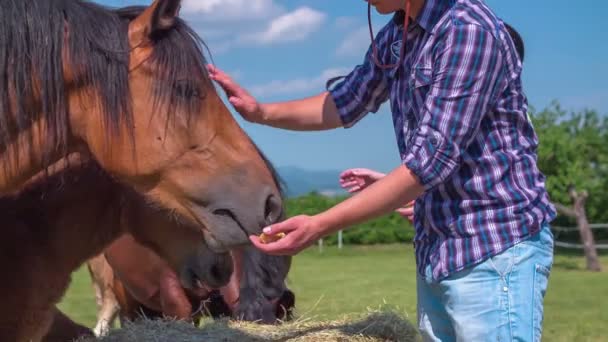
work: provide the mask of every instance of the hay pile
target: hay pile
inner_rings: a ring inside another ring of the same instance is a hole
[[[376,341],[418,341],[417,333],[414,327],[400,314],[394,310],[373,310],[357,319],[347,318],[342,320],[329,322],[314,322],[302,319],[276,326],[269,326],[243,322],[231,322],[223,320],[203,322],[200,328],[196,328],[189,324],[182,322],[154,320],[143,320],[133,324],[129,324],[123,329],[113,331],[106,337],[99,340],[93,339],[82,339],[78,342],[86,342],[101,341],[105,342],[148,341],[171,341],[190,342],[213,341],[232,341],[247,342],[270,341],[292,342],[343,341],[369,342]]]

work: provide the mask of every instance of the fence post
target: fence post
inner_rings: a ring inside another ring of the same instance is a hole
[[[342,249],[343,243],[343,234],[342,230],[339,230],[338,235],[338,249]]]
[[[323,253],[323,239],[319,239],[318,241],[319,253]]]

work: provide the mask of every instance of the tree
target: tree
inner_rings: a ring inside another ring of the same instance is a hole
[[[541,170],[547,177],[546,184],[552,200],[558,203],[571,203],[568,187],[572,185],[577,189],[587,191],[589,195],[587,206],[587,213],[592,221],[608,221],[608,139],[606,118],[601,118],[596,111],[584,111],[580,113],[568,114],[561,109],[557,103],[537,114],[533,114],[533,121],[540,141],[538,163]]]
[[[593,235],[588,222],[585,210],[585,203],[588,197],[588,193],[584,191],[579,194],[574,187],[571,187],[569,191],[573,204],[573,208],[569,208],[560,204],[556,204],[557,210],[563,214],[576,219],[579,232],[583,245],[584,253],[586,257],[587,266],[587,270],[599,272],[602,270],[598,256]]]

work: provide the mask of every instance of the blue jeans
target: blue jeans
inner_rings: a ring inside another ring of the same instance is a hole
[[[543,313],[543,301],[553,260],[553,236],[548,225],[544,226],[539,233],[482,263],[461,271],[439,282],[430,281],[431,270],[428,266],[425,277],[417,275],[418,315],[419,330],[425,341],[540,341],[542,329]]]

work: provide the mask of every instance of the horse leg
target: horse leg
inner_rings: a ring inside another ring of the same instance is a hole
[[[107,262],[103,254],[101,254],[87,261],[87,264],[92,280],[95,291],[98,308],[98,316],[97,323],[94,329],[95,336],[99,337],[107,334],[118,314],[120,307],[116,298],[113,287],[114,274],[110,266]]]
[[[103,302],[101,309],[99,312],[97,325],[94,330],[96,336],[99,337],[107,335],[113,324],[120,310],[120,308],[113,294],[107,293],[104,295]]]
[[[79,338],[80,337],[93,337],[94,335],[90,329],[73,321],[59,310],[55,306],[54,311],[54,315],[52,324],[47,334],[42,340],[42,342],[60,342],[71,341]]]

